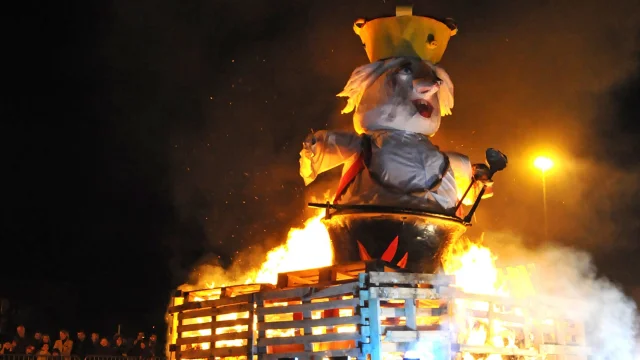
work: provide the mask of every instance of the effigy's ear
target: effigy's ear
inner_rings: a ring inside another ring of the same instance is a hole
[[[382,60],[360,66],[353,71],[350,78],[342,91],[336,96],[341,97],[347,97],[348,101],[347,104],[341,113],[344,114],[356,110],[366,89],[378,79],[382,75],[391,68],[398,66],[401,62],[406,61],[402,58],[393,58],[389,60]]]
[[[438,94],[441,116],[451,115],[452,113],[451,109],[454,107],[454,87],[452,82],[449,76],[446,71],[442,68],[438,66],[434,66],[434,69],[438,78],[442,80]]]
[[[378,61],[369,64],[363,65],[355,69],[344,88],[337,96],[340,97],[347,97],[347,104],[341,112],[342,114],[349,113],[357,109],[366,88],[370,85],[371,81],[370,80],[376,72],[377,74],[380,68],[384,65],[384,61]]]

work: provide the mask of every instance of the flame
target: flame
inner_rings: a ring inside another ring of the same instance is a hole
[[[239,277],[245,279],[244,284],[266,283],[277,284],[278,273],[302,270],[330,266],[333,262],[333,253],[331,241],[328,232],[322,222],[324,211],[318,211],[315,215],[306,220],[303,228],[290,228],[285,244],[277,247],[268,252],[265,260],[259,269],[248,271],[246,275]],[[198,296],[193,297],[193,301],[215,300],[221,298],[221,292],[219,288],[232,285],[241,285],[243,281],[232,281],[221,276],[222,272],[213,272],[200,275],[199,283],[204,283],[212,291],[198,292]],[[218,348],[240,346],[247,345],[246,339],[217,340],[213,347]],[[237,325],[216,329],[216,334],[238,333],[248,331],[248,325]],[[295,329],[266,330],[266,337],[296,336]],[[249,312],[233,313],[216,316],[216,321],[234,320],[248,318]],[[182,337],[195,337],[212,335],[210,329],[202,329],[182,333]],[[292,314],[277,315],[265,315],[265,321],[288,321],[293,320]],[[212,321],[211,316],[183,320],[183,325],[208,323]],[[207,350],[211,348],[211,342],[187,345],[185,350]],[[344,327],[337,330],[341,332],[350,331],[356,331],[356,327]],[[270,306],[287,306],[293,303],[272,303]],[[314,318],[321,318],[321,312],[314,312]],[[314,329],[314,332],[324,333],[324,329]],[[187,290],[195,290],[186,285],[181,288]],[[255,316],[252,322],[257,323]]]
[[[324,211],[319,211],[316,215],[305,221],[304,228],[291,228],[288,234],[287,240],[285,244],[270,251],[266,256],[266,260],[255,274],[247,279],[245,283],[267,283],[276,284],[278,273],[294,271],[317,268],[329,266],[333,263],[333,254],[331,242],[329,234],[322,222],[324,215]]]
[[[534,291],[529,272],[523,266],[498,269],[496,265],[497,257],[487,248],[466,238],[460,238],[445,249],[442,259],[443,269],[446,274],[455,276],[455,286],[466,293],[507,297],[521,297],[533,295]],[[460,335],[461,343],[477,346],[491,346],[497,348],[516,348],[516,330],[508,324],[495,320],[490,325],[486,319],[480,319],[473,316],[473,311],[489,312],[491,306],[496,310],[495,306],[486,301],[480,301],[461,299],[455,299],[455,320],[461,329]],[[498,354],[480,355],[476,358],[473,354],[463,353],[463,360],[474,360],[478,359],[495,360],[500,360],[504,357]],[[512,313],[522,316],[522,309],[514,308]]]

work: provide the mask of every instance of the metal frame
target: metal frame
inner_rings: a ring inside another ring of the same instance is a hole
[[[435,213],[422,210],[389,206],[373,205],[354,205],[332,204],[328,202],[326,203],[308,203],[308,206],[318,208],[323,208],[326,210],[325,219],[329,220],[332,216],[349,215],[368,215],[372,216],[379,215],[401,215],[414,216],[426,218],[430,218],[442,221],[455,223],[467,227],[473,225],[464,219],[454,216]],[[332,212],[329,210],[336,210]]]

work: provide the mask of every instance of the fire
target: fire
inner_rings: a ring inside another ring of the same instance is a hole
[[[461,238],[446,249],[442,259],[444,272],[455,277],[455,286],[465,293],[506,297],[511,296],[527,296],[534,293],[529,273],[524,267],[514,267],[501,270],[497,268],[495,262],[497,258],[489,249],[477,243],[473,243],[465,238]],[[484,319],[475,318],[474,311],[487,312],[498,309],[490,309],[491,304],[487,301],[465,300],[457,299],[455,303],[457,316],[455,320],[461,329],[461,343],[478,347],[515,348],[518,328],[502,322],[495,320],[490,324]],[[494,360],[499,360],[503,359],[502,355],[494,354],[476,357],[469,353],[463,353],[463,360],[475,360],[479,359]],[[514,308],[512,313],[522,315],[522,309]]]
[[[247,272],[241,279],[245,278],[244,284],[266,283],[277,284],[278,273],[330,266],[333,262],[333,253],[331,241],[328,232],[322,222],[324,211],[319,211],[315,215],[306,220],[303,228],[290,228],[285,244],[277,247],[268,252],[265,260],[259,269]],[[242,281],[234,283],[215,274],[208,277],[204,274],[205,278],[201,278],[199,282],[204,282],[212,292],[194,298],[193,301],[201,301],[218,299],[221,295],[220,289],[213,289],[218,286],[242,285]],[[248,325],[237,325],[216,329],[216,335],[222,334],[243,332],[248,330]],[[246,339],[216,341],[214,347],[218,348],[240,346],[246,345]],[[234,320],[248,318],[249,312],[218,315],[215,320],[220,321]],[[210,329],[182,332],[182,337],[212,336]],[[292,328],[288,330],[267,330],[267,337],[278,336],[296,336]],[[200,324],[212,322],[212,317],[200,317],[192,319],[185,319],[182,325]],[[206,342],[194,345],[190,350],[207,350],[211,348],[211,342]],[[277,315],[269,315],[267,321],[289,321],[294,319]],[[271,306],[286,306],[288,303],[276,303]],[[351,329],[338,329],[342,331],[355,331],[355,327]],[[321,316],[319,312],[314,314],[317,318]],[[254,318],[254,323],[258,320]]]
[[[323,267],[332,265],[333,261],[333,253],[329,234],[322,222],[324,215],[324,211],[319,211],[316,215],[305,221],[304,228],[294,228],[290,229],[286,243],[270,251],[266,256],[266,260],[255,274],[247,279],[246,283],[267,283],[276,284],[278,273],[302,270]]]

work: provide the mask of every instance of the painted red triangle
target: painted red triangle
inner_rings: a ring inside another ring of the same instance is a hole
[[[403,257],[397,264],[397,266],[404,269],[406,266],[408,259],[408,251]]]
[[[398,245],[398,236],[396,236],[389,246],[385,251],[382,256],[381,259],[388,262],[391,262],[396,253]]]
[[[360,241],[357,240],[357,242],[359,250],[359,255],[362,261],[372,260],[371,259],[371,257]]]

